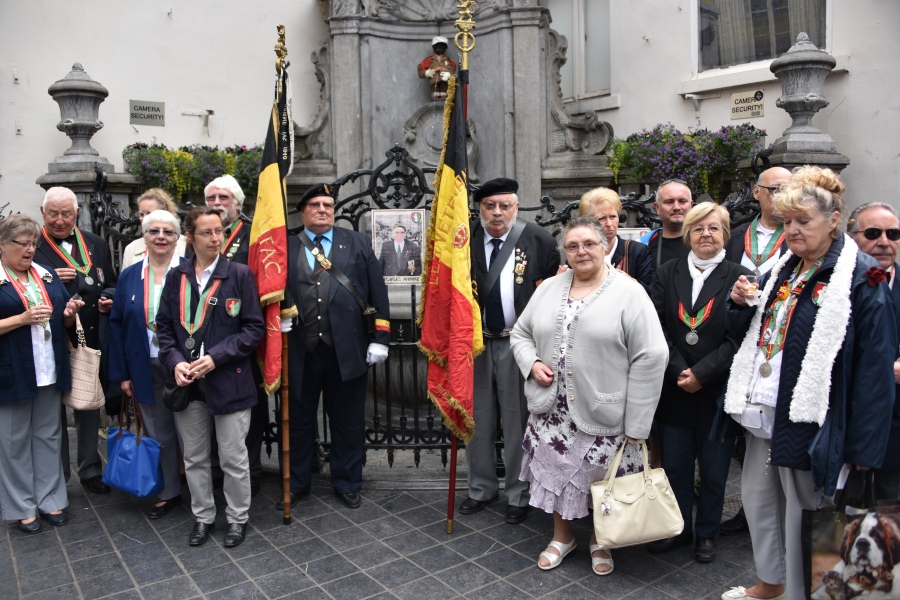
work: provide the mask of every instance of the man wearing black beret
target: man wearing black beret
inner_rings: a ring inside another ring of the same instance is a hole
[[[556,274],[560,263],[560,256],[555,239],[540,226],[518,219],[518,183],[513,179],[499,178],[484,183],[474,194],[474,200],[480,204],[480,222],[473,230],[471,241],[472,277],[476,283],[482,318],[485,351],[474,360],[474,435],[467,447],[469,497],[460,505],[460,514],[474,514],[498,500],[499,482],[496,473],[496,456],[494,446],[498,415],[503,430],[505,467],[506,519],[507,523],[521,523],[529,512],[528,484],[519,479],[523,451],[522,445],[528,413],[523,388],[524,382],[510,349],[509,333],[537,287],[543,280]]]
[[[288,292],[296,305],[300,317],[289,333],[289,368],[291,505],[310,492],[311,466],[316,443],[317,410],[321,394],[331,433],[330,466],[332,488],[339,500],[350,508],[359,508],[365,445],[365,405],[368,367],[387,359],[390,334],[388,295],[381,268],[367,236],[335,225],[335,203],[330,185],[320,184],[310,188],[301,198],[300,208],[304,231],[289,238]],[[367,309],[375,309],[369,316]]]

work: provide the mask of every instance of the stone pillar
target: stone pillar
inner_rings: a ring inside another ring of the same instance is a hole
[[[94,170],[95,164],[108,174],[106,192],[112,194],[114,202],[127,214],[130,195],[136,190],[139,181],[129,174],[116,174],[113,165],[90,146],[90,138],[104,126],[99,119],[99,106],[108,95],[108,90],[89,76],[80,63],[75,63],[69,73],[62,79],[50,86],[48,93],[59,105],[61,119],[56,128],[65,133],[72,141],[71,147],[48,164],[48,172],[37,179],[36,183],[46,190],[57,185],[74,190],[81,208],[78,226],[90,230],[89,204],[97,176]]]
[[[362,167],[362,150],[361,89],[359,20],[355,18],[332,17],[330,23],[333,47],[332,70],[333,93],[331,94],[334,128],[334,160],[338,177]]]
[[[543,120],[544,101],[541,92],[541,26],[542,9],[531,2],[521,2],[535,5],[509,8],[512,28],[513,59],[512,88],[514,95],[514,112],[512,122],[513,131],[508,137],[513,140],[514,160],[514,172],[510,175],[520,183],[519,196],[522,206],[537,206],[541,197],[541,173],[539,167],[542,156],[542,142],[539,127]]]

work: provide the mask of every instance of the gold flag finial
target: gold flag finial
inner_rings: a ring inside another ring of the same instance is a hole
[[[284,25],[277,25],[278,41],[274,47],[277,58],[276,59],[276,74],[280,77],[288,51],[285,44],[285,29]]]
[[[468,70],[468,53],[474,49],[475,45],[475,37],[470,31],[476,27],[473,17],[476,5],[474,0],[458,0],[459,18],[455,21],[455,25],[459,32],[455,35],[454,40],[456,47],[461,51],[461,70]]]

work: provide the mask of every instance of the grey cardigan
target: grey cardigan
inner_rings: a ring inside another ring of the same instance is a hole
[[[623,433],[638,440],[648,437],[661,389],[669,351],[655,308],[640,283],[621,273],[611,269],[606,280],[589,299],[580,314],[575,317],[568,331],[563,331],[563,316],[573,275],[570,271],[546,280],[537,290],[511,332],[511,347],[518,365],[525,378],[525,393],[530,413],[543,414],[555,408],[559,382],[558,375],[548,387],[540,387],[530,375],[535,361],[543,362],[556,372],[561,344],[566,343],[566,391],[570,412],[579,430],[591,435],[618,435]]]

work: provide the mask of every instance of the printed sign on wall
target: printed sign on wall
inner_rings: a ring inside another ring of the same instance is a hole
[[[130,100],[130,124],[136,125],[165,126],[165,102],[156,102],[136,100]]]
[[[762,117],[764,116],[764,92],[760,89],[755,91],[735,93],[731,95],[731,119],[733,120]]]

